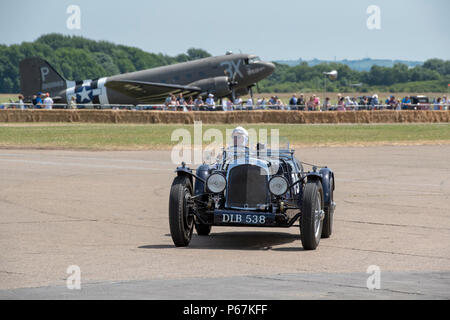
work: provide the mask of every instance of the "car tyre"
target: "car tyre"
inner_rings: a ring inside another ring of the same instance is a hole
[[[333,193],[334,185],[334,180],[331,176],[330,181],[330,204],[326,210],[325,211],[325,217],[323,221],[322,238],[328,238],[331,236],[332,232],[333,225],[334,205],[334,197]]]
[[[170,192],[169,205],[169,223],[171,236],[175,246],[180,247],[188,246],[192,237],[194,225],[194,217],[187,204],[188,199],[192,194],[192,186],[190,180],[185,176],[177,176],[173,181]]]
[[[305,250],[315,250],[319,244],[322,232],[324,214],[323,207],[324,203],[323,196],[323,190],[321,182],[317,181],[312,182],[308,182],[305,187],[303,194],[302,208],[300,222],[300,230],[302,245]]]

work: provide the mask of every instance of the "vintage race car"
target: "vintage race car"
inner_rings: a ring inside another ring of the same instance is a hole
[[[304,249],[315,250],[321,238],[328,238],[332,233],[334,211],[336,206],[333,196],[335,185],[334,173],[329,168],[310,165],[313,169],[305,173],[303,163],[294,158],[294,150],[289,148],[273,150],[267,149],[259,143],[254,150],[233,147],[225,149],[215,164],[204,164],[198,167],[195,173],[183,163],[176,170],[177,175],[171,187],[169,203],[169,220],[171,236],[175,245],[179,247],[188,246],[195,226],[198,236],[209,236],[212,226],[292,227],[299,220],[301,241]]]

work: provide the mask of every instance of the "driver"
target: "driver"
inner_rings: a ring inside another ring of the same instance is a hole
[[[242,127],[239,126],[234,129],[231,136],[232,140],[231,139],[232,143],[231,145],[234,147],[235,146],[238,148],[244,148],[248,146],[248,131]]]

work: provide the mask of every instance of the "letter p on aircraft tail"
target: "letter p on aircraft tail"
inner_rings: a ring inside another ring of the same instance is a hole
[[[53,97],[59,96],[67,87],[67,82],[48,62],[41,58],[37,57],[34,57],[25,59],[20,62],[20,72],[21,90],[26,99],[30,99],[34,95],[39,92],[48,92]]]

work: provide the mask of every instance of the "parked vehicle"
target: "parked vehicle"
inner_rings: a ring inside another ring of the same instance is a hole
[[[412,109],[417,110],[430,110],[430,102],[428,97],[423,95],[419,95],[417,96],[411,96],[410,100],[411,98]]]

